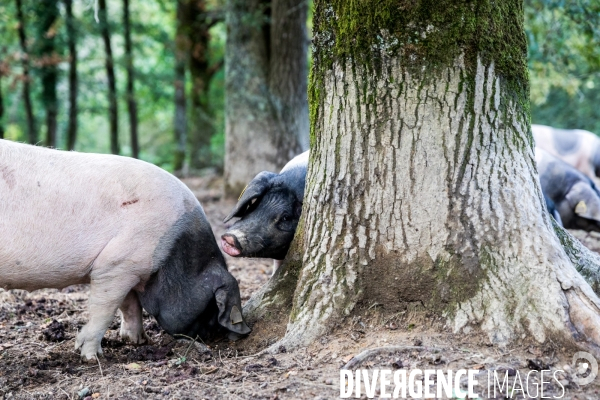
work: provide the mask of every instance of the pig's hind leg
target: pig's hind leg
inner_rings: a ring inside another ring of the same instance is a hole
[[[89,321],[82,329],[76,338],[75,349],[81,348],[81,356],[84,361],[90,361],[95,360],[97,354],[102,354],[101,341],[106,331],[112,322],[117,310],[126,299],[133,287],[138,284],[140,280],[139,276],[135,273],[138,262],[132,260],[137,259],[126,248],[126,243],[113,239],[103,250],[94,261],[90,272]],[[130,300],[126,305],[130,305]]]
[[[143,329],[142,307],[136,292],[132,290],[127,295],[119,308],[122,318],[120,332],[121,338],[128,340],[135,344],[140,344],[146,342],[148,338]]]

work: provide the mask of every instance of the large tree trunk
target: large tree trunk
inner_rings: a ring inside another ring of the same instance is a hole
[[[126,92],[129,115],[130,129],[130,141],[132,156],[134,158],[139,158],[138,129],[137,106],[134,90],[134,77],[133,60],[131,36],[130,16],[129,7],[129,0],[123,0],[123,4],[124,16],[123,16],[125,32],[125,59],[127,74],[127,85]]]
[[[77,58],[76,41],[77,35],[75,27],[75,23],[72,11],[72,0],[64,0],[66,12],[66,19],[67,37],[69,52],[69,109],[67,133],[67,150],[74,150],[76,141],[78,125],[77,117],[78,113],[77,104],[78,87],[77,66]]]
[[[598,354],[600,300],[575,267],[597,279],[599,260],[583,250],[543,212],[543,202],[533,155],[533,141],[530,133],[526,44],[523,29],[522,1],[462,3],[402,3],[401,9],[376,1],[353,2],[316,0],[315,5],[315,52],[310,88],[312,143],[302,222],[286,264],[271,283],[251,300],[246,310],[255,318],[269,308],[276,308],[276,300],[294,296],[285,338],[279,343],[291,346],[308,344],[348,316],[363,312],[376,303],[388,314],[413,306],[445,320],[446,327],[455,332],[483,331],[492,343],[506,344],[527,338],[543,343],[548,340],[581,346]]]
[[[308,7],[308,2],[304,0],[272,0],[271,18],[269,86],[271,91],[271,98],[282,130],[288,135],[295,136],[301,150],[294,149],[295,152],[309,149],[309,127],[307,92],[308,62],[307,56],[308,38],[306,26]],[[293,145],[294,140],[290,139]]]
[[[307,3],[303,0],[249,0],[228,0],[227,22],[228,30],[226,53],[226,113],[225,192],[228,196],[237,196],[242,189],[261,170],[278,171],[295,155],[303,150],[308,132],[308,118],[306,96],[306,15]]]
[[[25,20],[22,8],[22,0],[16,0],[19,39],[22,55],[21,55],[23,74],[23,94],[26,116],[27,133],[29,144],[37,144],[38,141],[34,114],[33,114],[30,90],[30,74],[29,55],[27,45],[25,30]]]
[[[213,164],[211,157],[210,142],[214,132],[213,116],[209,101],[209,85],[215,70],[209,66],[208,54],[210,37],[209,30],[209,22],[207,18],[205,1],[185,0],[186,12],[184,17],[185,31],[189,48],[189,69],[192,82],[190,101],[191,128],[189,132],[190,150],[190,166],[199,169],[209,167]]]
[[[55,49],[56,22],[59,17],[58,0],[43,0],[39,1],[35,9],[37,13],[37,36],[35,44],[35,53],[38,58],[39,72],[41,78],[42,88],[41,100],[46,109],[46,146],[57,147],[57,121],[58,107],[57,92],[56,88],[58,80],[58,70],[57,65],[60,61]]]
[[[109,113],[110,129],[110,142],[111,152],[114,154],[120,154],[120,149],[118,137],[118,111],[116,87],[116,80],[115,75],[111,41],[107,15],[107,11],[106,0],[99,0],[98,4],[101,35],[104,43],[106,56],[105,65],[107,74],[108,86]]]
[[[185,66],[187,58],[187,38],[185,34],[185,18],[186,8],[183,0],[179,0],[177,4],[177,26],[175,42],[175,93],[174,97],[175,105],[174,128],[176,146],[174,154],[174,171],[178,172],[183,169],[186,155],[187,129],[186,103],[185,88]]]

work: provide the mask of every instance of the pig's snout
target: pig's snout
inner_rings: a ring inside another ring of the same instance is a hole
[[[223,251],[229,255],[235,257],[241,255],[241,246],[236,236],[229,234],[224,234],[221,238],[221,243]]]

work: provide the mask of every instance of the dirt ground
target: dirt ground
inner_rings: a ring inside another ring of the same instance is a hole
[[[598,379],[581,388],[574,381],[574,366],[570,365],[574,351],[553,343],[542,348],[526,341],[512,348],[491,347],[486,339],[475,335],[452,335],[449,329],[441,329],[438,321],[411,307],[393,316],[385,316],[375,307],[339,326],[334,334],[323,337],[311,347],[290,351],[281,347],[276,354],[256,354],[256,348],[244,349],[244,340],[233,343],[225,340],[204,344],[173,337],[164,333],[151,317],[145,317],[145,328],[152,341],[149,345],[135,346],[124,343],[118,337],[119,322],[117,316],[102,342],[104,357],[96,364],[83,364],[74,348],[74,339],[89,317],[86,308],[88,287],[81,285],[60,290],[42,290],[29,293],[21,290],[0,291],[0,399],[270,399],[334,399],[340,396],[340,368],[363,350],[383,346],[407,346],[406,348],[385,350],[363,363],[360,368],[457,370],[461,368],[479,370],[479,382],[485,384],[489,370],[509,374],[511,384],[517,376],[525,377],[530,370],[565,370],[556,375],[565,389],[565,394],[557,383],[546,385],[544,396],[571,399],[600,399]],[[222,222],[235,203],[220,199],[222,180],[216,177],[184,179],[200,200],[217,236],[227,228]],[[270,277],[272,260],[236,259],[226,256],[230,271],[239,280],[243,303]],[[577,237],[595,251],[600,250],[600,235],[577,232]],[[267,346],[278,340],[277,333],[263,330],[259,339]],[[495,396],[480,394],[481,399]],[[513,398],[523,398],[519,391]]]

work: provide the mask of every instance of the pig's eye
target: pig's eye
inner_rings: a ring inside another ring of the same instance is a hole
[[[252,198],[247,204],[245,209],[245,213],[248,213],[254,208],[257,203],[258,198]]]
[[[286,222],[290,220],[290,217],[286,215],[285,215],[281,218],[281,222],[282,221]]]

